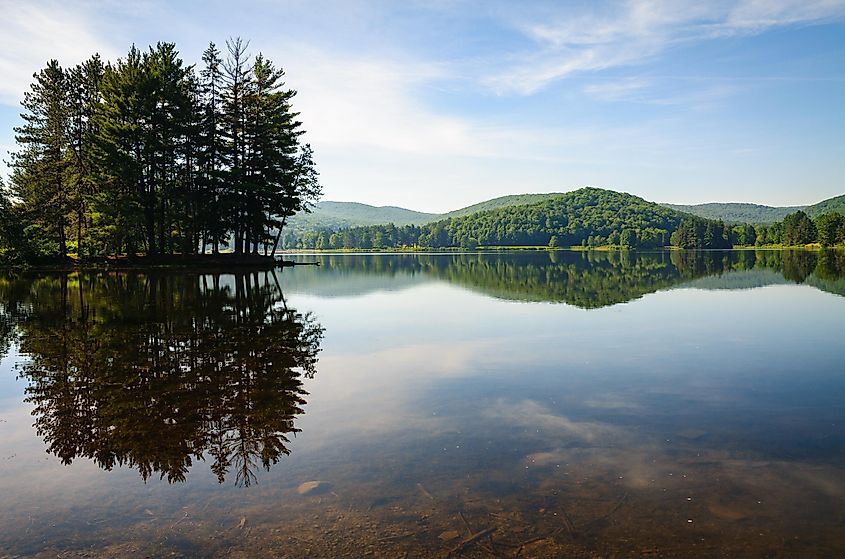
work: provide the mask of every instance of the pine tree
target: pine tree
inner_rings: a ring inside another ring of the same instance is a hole
[[[272,240],[274,251],[288,216],[309,208],[321,192],[310,146],[300,144],[301,124],[290,103],[296,92],[285,88],[283,71],[260,54],[251,63],[246,51],[248,44],[237,38],[227,42],[228,58],[224,63],[213,43],[206,49],[199,75],[182,61],[173,43],[159,43],[144,53],[133,45],[125,57],[105,66],[98,55],[66,72],[54,60],[38,74],[24,101],[24,125],[15,130],[20,147],[12,160],[14,195],[23,202],[14,209],[39,252],[68,255],[68,233],[75,234],[78,255],[195,253],[211,244],[216,254],[231,232],[236,253],[268,251]]]
[[[244,251],[247,234],[247,225],[246,221],[248,192],[248,179],[246,165],[247,146],[246,141],[246,123],[247,119],[246,102],[252,91],[252,83],[248,61],[249,57],[246,51],[248,43],[239,38],[227,40],[228,57],[223,64],[224,87],[223,92],[223,131],[226,144],[225,159],[228,169],[226,176],[227,191],[226,201],[230,211],[234,241],[234,252],[241,255]]]
[[[224,149],[221,128],[223,123],[222,104],[222,60],[219,52],[214,43],[210,43],[202,56],[203,66],[200,85],[201,89],[200,120],[198,155],[199,174],[198,179],[202,202],[201,223],[204,239],[202,243],[203,252],[206,244],[210,243],[214,254],[219,253],[220,244],[225,242],[228,230],[226,223],[224,177]]]
[[[105,68],[98,54],[68,72],[69,92],[69,116],[68,129],[69,145],[72,155],[68,178],[75,222],[77,249],[77,254],[81,257],[85,251],[83,235],[89,224],[90,205],[97,188],[96,140],[98,133],[96,117],[100,102],[100,87]]]
[[[68,255],[66,229],[73,206],[67,183],[67,173],[69,162],[67,130],[69,113],[68,102],[69,89],[67,76],[56,60],[50,60],[46,68],[33,75],[35,80],[21,103],[25,111],[21,116],[25,124],[15,128],[16,140],[21,149],[12,156],[12,182],[15,193],[23,202],[28,220],[42,232],[44,237],[57,245],[55,251],[62,259]]]

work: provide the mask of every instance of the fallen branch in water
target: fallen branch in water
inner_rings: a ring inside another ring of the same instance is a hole
[[[467,537],[463,540],[447,554],[447,558],[451,558],[455,554],[460,553],[468,547],[479,540],[494,533],[497,529],[496,527],[491,527],[480,531]]]

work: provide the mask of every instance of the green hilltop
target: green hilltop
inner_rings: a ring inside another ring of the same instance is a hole
[[[492,199],[475,204],[437,216],[435,220],[438,220],[461,217],[475,213],[517,206],[529,205],[555,198],[564,194],[562,193],[539,193],[537,194],[524,194],[508,195]]]

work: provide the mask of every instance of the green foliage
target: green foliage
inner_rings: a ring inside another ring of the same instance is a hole
[[[305,236],[311,233],[328,230],[335,231],[348,228],[392,223],[397,226],[410,225],[423,225],[450,218],[460,217],[482,211],[529,204],[560,196],[560,194],[522,194],[505,196],[489,200],[444,214],[432,214],[390,206],[377,207],[354,202],[340,202],[326,201],[316,204],[311,212],[300,212],[288,221],[289,228],[298,236]]]
[[[732,235],[730,227],[726,227],[722,221],[714,221],[690,216],[683,219],[676,230],[672,235],[672,245],[683,249],[721,249],[732,248]]]
[[[817,234],[817,240],[823,247],[827,247],[845,243],[845,219],[840,213],[829,213],[819,216],[815,223]]]
[[[805,212],[799,210],[783,219],[783,243],[790,246],[795,246],[809,244],[816,240],[816,229],[815,225]]]
[[[561,196],[561,193],[543,193],[539,194],[520,194],[504,196],[488,200],[440,215],[435,218],[439,220],[462,217],[481,212],[519,206],[529,205],[549,200]]]
[[[827,199],[810,206],[804,209],[805,213],[810,217],[815,219],[824,214],[833,213],[838,213],[841,215],[845,215],[845,195],[841,195],[839,196]]]
[[[159,43],[145,53],[133,46],[125,57],[105,66],[97,56],[74,68],[62,69],[54,59],[39,73],[23,101],[24,124],[15,130],[19,148],[12,158],[12,184],[23,231],[34,257],[49,251],[62,258],[74,251],[80,256],[146,253],[150,255],[203,252],[209,244],[215,252],[231,237],[236,252],[257,253],[262,245],[267,252],[290,216],[309,208],[321,193],[311,147],[300,142],[301,125],[290,103],[296,92],[284,87],[284,72],[260,54],[252,59],[240,38],[228,42],[228,58],[224,61],[212,43],[203,55],[203,68],[198,75],[193,66],[185,65],[173,43]]]
[[[745,203],[707,203],[694,205],[662,204],[665,206],[686,213],[707,219],[723,221],[732,224],[768,224],[780,221],[789,214],[805,208],[803,206],[789,207],[774,207],[762,205]]]
[[[594,188],[584,188],[564,195],[542,195],[541,201],[525,205],[501,207],[443,220],[421,226],[409,225],[397,228],[394,224],[351,228],[337,231],[325,230],[305,233],[300,236],[291,235],[284,240],[287,248],[373,248],[372,239],[378,233],[381,248],[424,247],[522,246],[601,246],[610,244],[630,248],[643,248],[665,246],[680,223],[686,218],[709,230],[718,226],[718,222],[710,222],[686,215],[628,194]],[[702,239],[697,248],[724,248],[726,243],[714,240],[708,244]]]

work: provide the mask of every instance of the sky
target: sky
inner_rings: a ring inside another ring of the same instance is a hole
[[[440,213],[501,195],[534,192],[566,192],[586,185],[625,191],[653,201],[679,203],[748,202],[772,205],[805,205],[845,193],[845,0],[668,0],[516,2],[442,0],[412,1],[136,1],[62,2],[0,0],[0,152],[14,150],[14,126],[19,125],[20,102],[32,76],[52,58],[69,67],[97,52],[110,61],[124,55],[132,43],[142,47],[161,41],[174,42],[187,63],[195,64],[210,41],[225,49],[226,39],[239,36],[250,41],[250,53],[262,53],[285,69],[287,86],[298,91],[294,101],[315,154],[326,200],[353,201]],[[8,175],[8,166],[0,163],[0,175]]]

